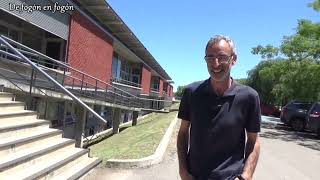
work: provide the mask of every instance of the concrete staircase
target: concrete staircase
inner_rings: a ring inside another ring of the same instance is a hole
[[[0,179],[10,179],[14,180],[21,179],[55,179],[59,180],[68,179],[78,179],[97,165],[102,162],[96,158],[88,158],[88,150],[79,148],[75,148],[75,141],[70,139],[62,138],[62,131],[60,130],[49,128],[50,122],[45,120],[37,119],[37,114],[35,112],[24,110],[25,103],[13,101],[14,97],[12,93],[0,92]]]

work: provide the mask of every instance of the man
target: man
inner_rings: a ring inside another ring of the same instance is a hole
[[[230,75],[231,68],[236,62],[237,58],[233,41],[225,36],[218,35],[210,39],[206,46],[205,57],[210,78],[204,81],[195,82],[187,86],[182,97],[178,116],[181,120],[181,125],[178,135],[177,144],[179,163],[179,172],[182,180],[189,180],[193,179],[202,180],[251,180],[259,157],[260,145],[258,134],[260,127],[261,118],[259,97],[256,91],[247,86],[241,85],[235,82]]]

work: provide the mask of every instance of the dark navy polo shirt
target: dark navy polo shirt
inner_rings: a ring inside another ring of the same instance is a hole
[[[196,179],[207,180],[225,180],[234,178],[234,176],[242,172],[244,163],[245,141],[246,136],[244,131],[253,132],[260,132],[260,126],[261,118],[260,105],[258,93],[252,88],[233,82],[230,88],[226,90],[223,96],[219,96],[215,93],[210,84],[210,79],[193,83],[187,86],[185,90],[180,104],[178,118],[185,120],[190,121],[191,125],[190,132],[190,141],[187,159],[189,171]]]

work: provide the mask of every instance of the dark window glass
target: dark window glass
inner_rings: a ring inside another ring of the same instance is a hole
[[[22,44],[23,44],[37,51],[41,51],[41,39],[33,36],[29,34],[25,33],[23,33]]]
[[[4,26],[0,25],[0,35],[3,35],[8,36],[8,28]]]
[[[312,104],[307,103],[309,104],[301,103],[295,103],[293,107],[299,109],[309,110],[311,108]]]
[[[320,104],[318,103],[314,106],[313,111],[314,112],[320,112]]]
[[[9,34],[9,38],[11,38],[13,40],[18,42],[19,40],[19,36],[18,31],[12,30],[10,30]]]

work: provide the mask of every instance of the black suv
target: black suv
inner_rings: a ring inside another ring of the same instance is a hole
[[[292,101],[290,102],[282,108],[281,114],[280,116],[280,120],[285,124],[292,127],[295,131],[303,131],[306,125],[307,119],[308,110],[309,111],[313,103],[294,101]]]
[[[312,106],[308,113],[307,117],[307,121],[306,128],[307,129],[313,132],[317,133],[317,134],[320,139],[320,102],[315,102]]]

